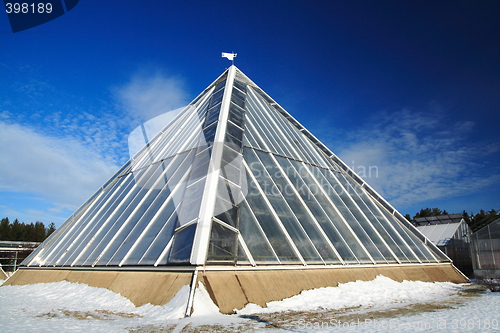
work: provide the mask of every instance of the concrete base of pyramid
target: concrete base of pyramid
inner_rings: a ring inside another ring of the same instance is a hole
[[[221,267],[206,267],[198,271],[197,278],[205,287],[213,301],[219,308],[221,313],[233,313],[233,309],[240,309],[250,302],[265,307],[267,302],[281,300],[298,294],[304,290],[332,286],[352,281],[360,280],[369,281],[381,274],[396,281],[411,280],[429,282],[446,282],[461,283],[468,282],[467,278],[450,263],[444,264],[396,265],[373,266],[304,268],[305,267],[293,267],[266,269],[252,269]],[[20,269],[3,285],[19,285],[65,281],[83,283],[91,286],[106,288],[118,293],[129,299],[138,307],[144,304],[163,305],[168,303],[183,286],[192,284],[193,271],[142,271],[46,269]]]
[[[186,285],[190,285],[193,272],[158,272],[136,271],[96,270],[45,269],[23,269],[21,268],[7,280],[3,285],[23,285],[39,283],[45,283],[65,281],[86,284],[90,286],[109,289],[114,292],[119,293],[133,302],[137,307],[148,303],[155,305],[163,305],[167,303],[172,299],[182,286]]]
[[[211,297],[222,313],[233,313],[233,309],[240,309],[250,302],[265,307],[267,302],[279,300],[296,295],[305,290],[323,287],[336,286],[340,283],[344,283],[358,280],[369,281],[375,279],[379,274],[388,277],[396,281],[411,280],[427,282],[442,282],[465,283],[469,280],[451,264],[441,264],[437,265],[414,265],[358,267],[323,269],[305,269],[250,271],[207,271],[199,273],[198,278],[204,285]]]

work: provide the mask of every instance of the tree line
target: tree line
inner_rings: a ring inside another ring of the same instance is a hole
[[[465,210],[461,213],[454,213],[457,214],[461,214],[465,221],[469,226],[473,232],[477,231],[484,226],[500,218],[500,211],[495,210],[494,208],[489,211],[480,210],[478,214],[468,213]],[[438,208],[425,208],[416,213],[413,218],[408,214],[405,215],[406,219],[411,222],[414,222],[416,218],[425,217],[438,216],[451,214],[444,210],[442,211]]]
[[[1,219],[0,224],[0,241],[14,241],[37,242],[42,242],[51,234],[56,230],[55,224],[51,223],[46,227],[43,222],[28,223],[20,222],[16,218],[12,223],[7,216],[6,218]]]

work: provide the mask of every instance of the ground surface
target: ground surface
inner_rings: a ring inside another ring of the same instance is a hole
[[[182,289],[169,304],[162,306],[145,305],[137,308],[127,299],[106,289],[95,288],[80,284],[65,282],[19,286],[5,286],[0,288],[0,321],[3,327],[9,327],[12,332],[174,332],[330,332],[337,330],[363,332],[405,332],[421,331],[444,332],[500,332],[500,293],[489,292],[483,287],[472,284],[430,283],[405,281],[401,283],[379,276],[375,280],[367,282],[360,281],[343,284],[335,288],[324,288],[308,291],[283,301],[269,303],[267,309],[252,304],[232,315],[220,315],[204,289],[197,288],[194,315],[189,318],[183,318],[187,297],[187,286]]]

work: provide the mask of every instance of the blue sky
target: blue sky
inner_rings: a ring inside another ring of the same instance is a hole
[[[6,15],[0,16],[0,216],[27,222],[39,221],[61,223],[128,159],[127,135],[140,123],[188,103],[231,64],[220,52],[237,52],[236,65],[355,170],[398,209],[413,216],[420,208],[437,207],[452,212],[500,209],[500,155],[500,2],[496,1],[202,1],[109,1],[84,0],[68,13],[43,25],[13,34]]]

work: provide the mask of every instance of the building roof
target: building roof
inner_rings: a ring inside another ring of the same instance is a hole
[[[434,245],[439,246],[446,246],[453,237],[460,226],[462,222],[457,223],[435,224],[431,224],[422,226],[418,226],[417,229],[429,239]]]
[[[480,229],[474,232],[474,237],[478,239],[500,239],[500,218],[484,226]]]
[[[446,215],[434,216],[415,218],[415,224],[418,226],[423,225],[438,224],[455,223],[460,222],[463,218],[461,214],[450,214]]]

